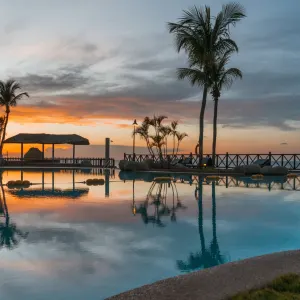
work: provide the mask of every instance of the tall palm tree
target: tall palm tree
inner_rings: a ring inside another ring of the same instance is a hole
[[[179,79],[188,78],[192,85],[197,85],[203,88],[203,95],[199,118],[199,163],[201,163],[203,156],[204,120],[204,116],[205,112],[207,95],[211,87],[210,74],[211,65],[215,58],[228,50],[233,50],[238,51],[237,45],[230,37],[230,25],[234,25],[245,16],[244,8],[239,3],[231,3],[223,5],[222,9],[215,18],[211,16],[211,9],[207,6],[198,8],[194,7],[187,11],[183,11],[183,16],[179,19],[178,23],[168,23],[169,32],[175,34],[175,41],[177,52],[184,50],[188,57],[188,68],[182,68],[178,69],[177,74]]]
[[[218,106],[218,101],[221,95],[221,92],[223,88],[229,89],[235,79],[242,78],[242,72],[236,68],[232,68],[226,69],[226,67],[229,62],[231,55],[233,51],[228,49],[222,56],[217,58],[211,69],[211,81],[212,83],[211,92],[214,102],[213,130],[212,158],[213,166],[215,166],[216,147],[217,139],[217,128]]]
[[[22,89],[21,88],[20,84],[18,83],[14,80],[10,79],[5,82],[1,81],[0,82],[0,105],[5,107],[5,117],[1,139],[0,150],[0,154],[2,157],[3,143],[4,139],[5,141],[7,126],[8,122],[10,113],[10,107],[16,106],[18,101],[22,99],[25,95],[25,97],[29,97],[28,93],[24,92],[17,94],[18,90]]]
[[[20,230],[15,223],[11,223],[7,205],[6,201],[5,192],[3,187],[2,178],[2,174],[0,174],[0,178],[1,196],[0,200],[3,204],[2,203],[4,214],[5,222],[0,222],[0,249],[2,248],[6,248],[10,250],[14,249],[20,243],[21,239],[25,239],[28,235],[27,231],[26,233],[25,233]]]

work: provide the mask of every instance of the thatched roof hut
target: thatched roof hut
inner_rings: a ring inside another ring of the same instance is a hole
[[[33,134],[21,133],[16,135],[5,140],[4,143],[8,143],[29,144],[61,144],[82,145],[89,145],[89,140],[80,136],[76,134]]]
[[[24,156],[24,160],[42,160],[43,158],[43,153],[37,148],[33,147],[28,150],[28,151]]]

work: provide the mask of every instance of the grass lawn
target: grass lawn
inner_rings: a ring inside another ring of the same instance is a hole
[[[295,274],[287,274],[276,279],[272,282],[266,286],[260,289],[244,292],[230,298],[230,300],[289,300],[300,300],[300,276]]]

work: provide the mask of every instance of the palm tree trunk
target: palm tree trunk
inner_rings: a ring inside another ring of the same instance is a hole
[[[199,166],[201,165],[203,157],[203,147],[204,129],[204,118],[206,105],[207,95],[208,89],[206,85],[204,86],[202,102],[201,107],[199,119]]]
[[[198,208],[199,212],[198,217],[198,228],[200,239],[201,244],[201,248],[202,254],[204,254],[206,250],[205,247],[205,240],[203,228],[203,206],[202,202],[203,194],[203,184],[202,179],[199,175],[198,180]]]
[[[175,153],[175,136],[173,133],[173,157]]]
[[[217,123],[218,105],[218,100],[217,96],[214,100],[214,108],[213,125],[213,136],[212,153],[212,163],[214,167],[215,165],[216,150],[217,136]]]
[[[5,121],[3,126],[3,130],[1,140],[0,151],[0,155],[2,158],[3,147],[3,143],[5,139],[7,126],[8,122],[8,120],[10,112],[9,106],[7,106],[6,109],[6,114]]]
[[[180,144],[179,140],[177,144],[176,154],[177,156],[179,149]]]
[[[166,136],[165,141],[166,139],[165,143],[166,151],[166,157],[168,154],[168,139]]]

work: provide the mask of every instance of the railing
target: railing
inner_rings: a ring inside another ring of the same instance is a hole
[[[105,171],[105,169],[101,168],[91,168],[89,169],[75,169],[75,174],[76,173],[82,174],[99,175],[101,176],[106,174]],[[115,178],[115,175],[116,173],[114,168],[110,168],[109,173],[110,178]],[[65,173],[70,174],[74,171],[74,169],[64,169],[60,170],[61,173]]]
[[[241,166],[245,165],[252,164],[258,159],[269,159],[272,166],[282,166],[287,168],[291,170],[300,170],[300,154],[274,154],[270,153],[266,154],[216,154],[216,167],[228,169],[233,168],[237,166]],[[124,160],[134,160],[138,162],[141,162],[147,159],[151,159],[156,162],[160,162],[160,158],[158,155],[136,154],[128,154],[124,153]],[[180,154],[178,155],[171,155],[163,156],[163,160],[164,159],[171,161],[179,159],[192,158],[192,164],[197,165],[199,160],[199,156],[195,154]],[[204,154],[203,157],[207,157],[207,154]]]
[[[43,160],[23,160],[22,161],[20,157],[3,157],[3,161],[2,165],[9,165],[7,166],[14,165],[33,165],[35,166],[42,165],[44,166],[45,164],[50,166],[52,165],[67,166],[71,165],[83,167],[89,168],[87,167],[108,168],[114,168],[115,166],[115,159],[111,158],[108,160],[104,158],[53,158],[55,159],[50,158],[46,158]]]
[[[294,191],[300,191],[300,177],[292,178],[286,178],[285,180],[276,182],[270,178],[270,180],[264,181],[259,181],[251,180],[251,178],[243,178],[228,176],[223,176],[218,179],[214,180],[217,186],[222,186],[228,188],[232,188],[236,187],[243,188],[252,188],[273,190]],[[198,175],[190,175],[184,174],[186,175],[174,175],[173,181],[177,184],[196,185],[196,191],[198,184]],[[203,178],[202,185],[212,185],[211,181],[207,181]],[[143,181],[143,179],[138,179],[135,181]]]

